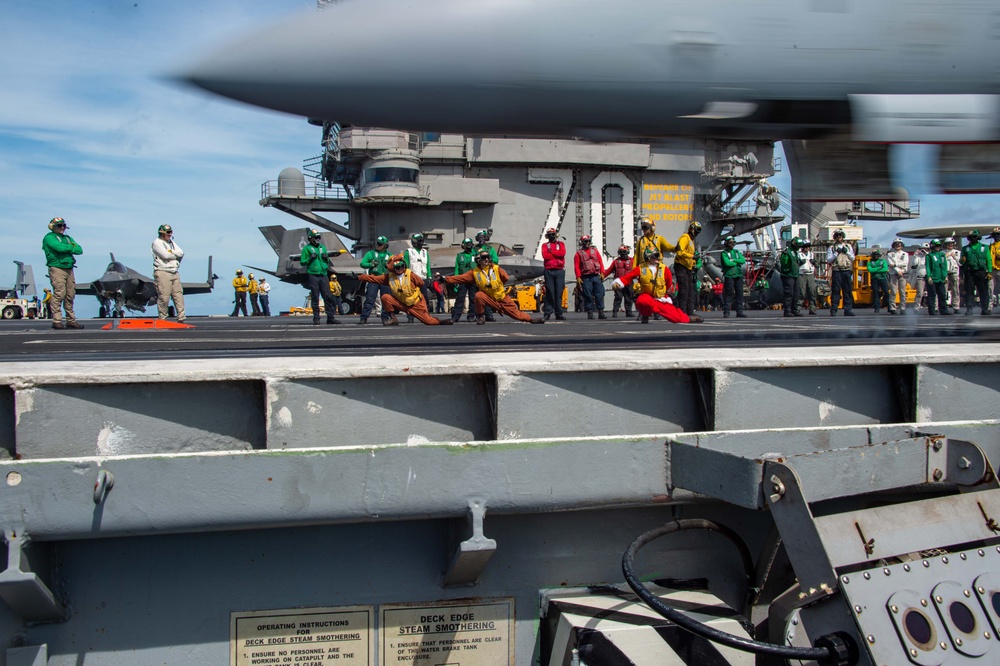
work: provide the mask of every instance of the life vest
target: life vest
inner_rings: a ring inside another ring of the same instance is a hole
[[[578,252],[580,271],[581,276],[585,276],[595,274],[599,274],[601,267],[599,261],[599,254],[595,248],[580,249]]]
[[[640,293],[648,294],[656,298],[661,298],[666,296],[666,283],[664,270],[662,264],[658,264],[655,270],[650,269],[648,265],[643,265],[640,270],[638,281],[639,281]]]
[[[419,302],[421,293],[419,289],[415,286],[410,278],[411,274],[410,270],[406,269],[403,274],[397,277],[394,273],[389,276],[389,287],[393,296],[405,306],[409,307],[414,305]]]
[[[506,295],[506,291],[503,283],[500,279],[499,273],[496,267],[492,267],[488,270],[484,270],[478,267],[472,271],[476,282],[477,289],[497,301],[502,301]]]

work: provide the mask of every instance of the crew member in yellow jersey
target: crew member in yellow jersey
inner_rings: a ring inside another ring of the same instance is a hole
[[[645,250],[650,249],[654,249],[662,256],[676,251],[676,247],[661,236],[655,233],[655,226],[649,218],[643,218],[641,222],[642,235],[637,242],[632,264],[633,268],[642,263]]]
[[[408,268],[402,254],[397,254],[389,258],[388,263],[389,271],[382,275],[357,274],[359,280],[389,288],[388,292],[381,295],[381,302],[388,316],[384,321],[385,326],[394,326],[400,324],[394,313],[401,311],[412,316],[427,325],[449,325],[454,323],[451,318],[440,320],[430,315],[424,292],[424,280]]]
[[[458,275],[445,276],[444,281],[449,284],[462,284],[476,287],[478,291],[475,295],[476,323],[481,325],[486,323],[486,308],[490,307],[495,311],[519,321],[535,324],[541,324],[545,321],[543,317],[533,317],[519,310],[515,302],[507,295],[505,285],[510,276],[502,269],[494,264],[490,252],[483,250],[476,257],[476,267],[469,271]]]
[[[614,285],[620,289],[631,284],[633,280],[638,280],[640,291],[635,300],[635,308],[639,311],[641,323],[648,324],[650,316],[657,314],[674,323],[702,323],[702,317],[695,315],[688,315],[673,305],[670,295],[672,284],[672,276],[668,268],[660,262],[659,252],[653,249],[647,249],[644,253],[644,263],[634,268],[628,273],[614,280]]]
[[[341,314],[342,295],[343,293],[342,286],[339,282],[339,277],[335,272],[331,271],[329,273],[329,287],[335,310],[337,314]]]
[[[234,288],[235,296],[234,302],[235,306],[233,312],[228,316],[237,317],[239,312],[242,312],[243,316],[248,316],[247,309],[247,294],[249,290],[249,281],[244,277],[242,269],[238,269],[232,282]]]
[[[695,239],[702,229],[702,225],[696,221],[691,221],[686,232],[681,235],[676,246],[674,269],[677,285],[677,307],[690,316],[694,314],[696,303],[696,286],[698,270],[698,250],[695,244]]]

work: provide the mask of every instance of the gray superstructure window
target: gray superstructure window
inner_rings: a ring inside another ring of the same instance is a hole
[[[365,182],[370,184],[375,183],[388,182],[411,183],[416,184],[419,172],[420,170],[397,167],[378,167],[364,170]]]

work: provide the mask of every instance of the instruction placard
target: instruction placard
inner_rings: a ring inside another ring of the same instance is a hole
[[[369,666],[374,663],[374,606],[352,606],[348,607],[296,609],[231,613],[231,666]]]
[[[432,605],[404,604],[380,606],[380,666],[496,666],[506,664],[513,665],[514,598],[505,598],[471,602],[467,600],[453,603],[437,602]]]

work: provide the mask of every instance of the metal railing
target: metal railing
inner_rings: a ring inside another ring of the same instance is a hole
[[[342,186],[336,185],[329,187],[318,181],[305,182],[304,194],[293,195],[279,192],[279,180],[271,180],[263,183],[261,187],[261,199],[267,199],[283,197],[293,197],[301,199],[326,200],[348,200],[350,197],[347,190]]]

